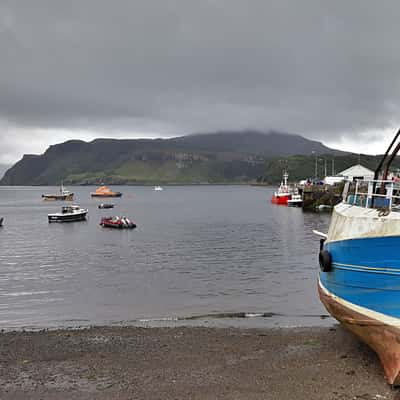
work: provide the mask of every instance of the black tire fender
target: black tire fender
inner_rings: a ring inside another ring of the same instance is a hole
[[[332,260],[330,252],[326,250],[321,250],[319,253],[319,262],[320,268],[322,272],[328,272],[332,270]]]

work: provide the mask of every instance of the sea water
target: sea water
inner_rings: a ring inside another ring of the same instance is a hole
[[[115,209],[99,210],[98,206],[104,199],[91,199],[90,194],[94,187],[69,187],[75,194],[74,203],[89,209],[88,220],[83,222],[48,224],[47,214],[58,211],[64,202],[45,202],[40,194],[56,192],[57,187],[0,187],[0,216],[4,216],[4,225],[0,230],[0,327],[5,329],[20,328],[72,327],[113,324],[158,325],[191,324],[271,327],[323,325],[330,322],[319,300],[316,287],[319,241],[312,233],[312,229],[327,231],[330,214],[305,213],[300,209],[274,205],[269,202],[274,189],[264,187],[195,185],[191,186],[165,186],[163,191],[155,191],[153,186],[113,186],[112,190],[124,192],[122,198],[105,200],[115,204]],[[102,228],[99,224],[101,216],[125,215],[137,224],[136,230],[117,230]]]

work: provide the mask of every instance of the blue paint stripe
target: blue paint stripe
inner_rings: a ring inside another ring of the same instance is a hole
[[[390,237],[368,238],[346,240],[327,243],[325,247],[331,253],[333,265],[332,271],[327,273],[321,272],[320,277],[322,283],[329,292],[354,304],[394,317],[400,318],[400,236],[392,236]]]

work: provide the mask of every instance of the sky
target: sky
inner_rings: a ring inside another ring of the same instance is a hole
[[[49,145],[70,139],[164,137],[219,130],[270,129],[299,134],[337,148],[362,153],[383,153],[400,124],[400,5],[399,1],[353,0],[247,0],[68,0],[0,0],[0,163],[13,163],[25,153],[42,153]]]

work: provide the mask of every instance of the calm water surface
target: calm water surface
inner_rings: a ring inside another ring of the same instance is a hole
[[[0,229],[0,328],[74,327],[95,324],[170,324],[179,323],[248,326],[283,326],[328,324],[332,320],[320,318],[326,313],[318,299],[316,288],[318,240],[312,233],[312,229],[327,231],[330,215],[304,213],[300,210],[270,204],[272,189],[243,186],[199,186],[167,187],[161,192],[154,191],[152,187],[112,187],[124,193],[121,199],[112,200],[117,206],[112,210],[100,210],[96,207],[101,201],[89,198],[93,187],[74,187],[76,203],[89,210],[88,221],[64,224],[47,224],[47,213],[59,211],[62,203],[41,201],[41,194],[58,191],[56,187],[0,187],[0,215],[5,217],[5,226]],[[138,228],[132,231],[109,230],[99,227],[100,216],[112,214],[127,215],[137,223]],[[247,313],[248,318],[241,318],[235,313]]]

